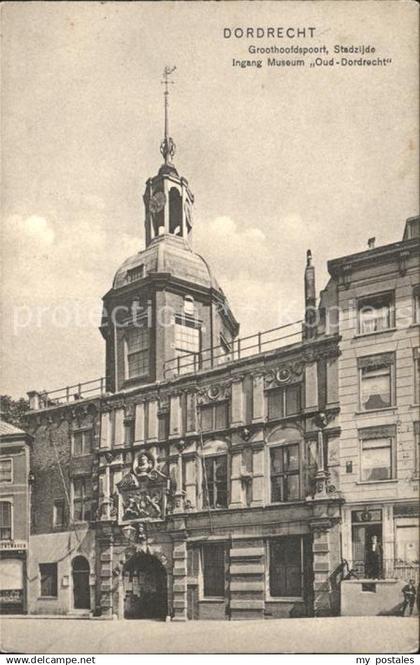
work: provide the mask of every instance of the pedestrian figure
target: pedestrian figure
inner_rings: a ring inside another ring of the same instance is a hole
[[[369,579],[378,579],[381,577],[382,569],[382,548],[380,544],[376,535],[371,536],[371,542],[368,549],[366,553],[366,577]]]
[[[413,579],[410,579],[407,585],[403,586],[402,592],[404,596],[404,600],[401,614],[405,617],[405,612],[407,607],[409,607],[409,612],[408,616],[412,615],[414,605],[416,596],[416,590]]]

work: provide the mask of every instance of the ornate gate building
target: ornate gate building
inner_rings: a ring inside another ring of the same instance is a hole
[[[304,276],[305,308],[303,320],[243,339],[238,337],[239,327],[223,292],[206,261],[192,250],[193,195],[186,179],[179,174],[172,161],[175,148],[166,128],[161,150],[164,161],[157,174],[147,181],[144,195],[146,248],[125,261],[116,273],[111,289],[104,296],[101,330],[106,346],[106,378],[53,393],[30,392],[31,410],[27,416],[28,430],[34,438],[33,457],[32,528],[29,569],[29,609],[35,613],[86,613],[104,617],[174,619],[248,619],[338,614],[340,610],[340,584],[343,568],[340,538],[343,496],[340,490],[340,443],[339,374],[340,353],[339,320],[331,315],[337,302],[337,286],[334,274],[317,305],[314,270],[309,252]]]

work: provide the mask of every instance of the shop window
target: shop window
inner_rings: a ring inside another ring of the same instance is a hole
[[[225,584],[225,549],[224,544],[216,543],[203,545],[202,554],[203,586],[203,595],[205,598],[212,597],[223,597]]]
[[[299,444],[295,444],[278,446],[270,448],[270,465],[271,487],[271,503],[292,501],[300,498],[300,475],[299,452]]]
[[[0,484],[7,483],[11,483],[13,479],[13,459],[0,459]]]
[[[358,300],[358,330],[359,334],[365,334],[375,332],[380,332],[388,329],[394,327],[394,297],[393,293],[388,293],[384,294],[377,294]]]
[[[282,597],[303,597],[303,547],[302,538],[298,536],[286,537],[274,538],[269,541],[269,589],[271,598]]]
[[[227,455],[219,455],[204,458],[203,491],[204,505],[213,509],[222,508],[226,508],[228,504],[227,462]]]
[[[229,424],[229,402],[220,402],[218,403],[212,404],[200,407],[200,413],[201,431],[206,432],[228,428]]]
[[[0,540],[12,540],[12,505],[10,501],[0,501]]]
[[[40,597],[57,597],[57,563],[45,563],[39,564],[40,580]]]
[[[91,508],[92,498],[92,490],[91,479],[87,477],[82,477],[73,479],[73,519],[78,522],[83,521],[90,521],[92,518]]]
[[[418,524],[407,525],[397,525],[396,530],[396,565],[407,566],[418,565],[420,560],[419,535]]]
[[[358,363],[360,375],[360,409],[364,411],[376,410],[389,407],[395,405],[395,389],[394,354],[380,354],[382,355],[359,358]]]
[[[267,396],[268,406],[268,419],[271,420],[297,414],[301,408],[301,384],[284,387],[286,388],[277,388],[269,391]]]
[[[88,429],[89,430],[82,430],[73,432],[73,447],[72,445],[73,456],[77,456],[90,455],[92,448],[92,430]]]

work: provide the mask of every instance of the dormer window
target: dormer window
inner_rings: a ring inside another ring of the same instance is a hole
[[[144,276],[144,265],[140,265],[127,271],[127,282],[130,283],[142,279]]]

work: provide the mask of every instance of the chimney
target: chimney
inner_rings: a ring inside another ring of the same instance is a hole
[[[306,258],[307,256],[304,280],[305,292],[305,312],[304,339],[310,339],[316,335],[316,299],[315,276],[315,269],[312,263],[312,255],[311,250],[307,250]]]
[[[375,246],[375,242],[376,238],[374,237],[372,237],[368,239],[368,247],[369,249],[373,249]]]

